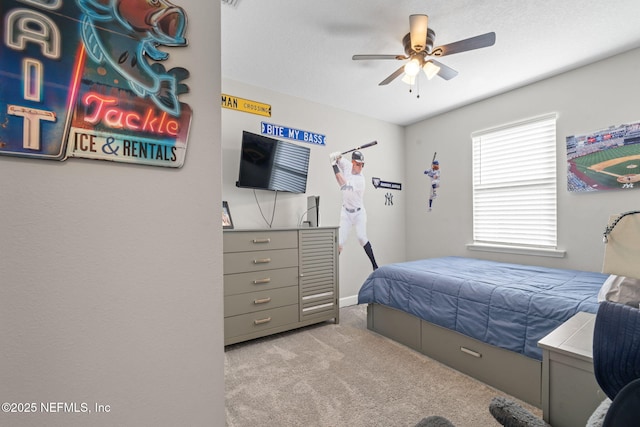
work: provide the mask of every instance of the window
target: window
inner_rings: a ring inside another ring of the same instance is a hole
[[[555,250],[557,246],[557,218],[556,129],[557,115],[554,113],[543,116],[479,132],[472,133],[473,153],[473,233],[474,245],[491,245],[549,250]]]

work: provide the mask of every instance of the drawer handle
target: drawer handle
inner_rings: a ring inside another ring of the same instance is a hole
[[[258,279],[253,281],[253,284],[261,284],[270,283],[271,279],[269,278],[266,278],[262,279]]]
[[[267,323],[271,321],[271,317],[266,318],[257,320],[254,320],[254,324],[257,325],[263,324]]]
[[[259,264],[272,262],[270,258],[264,258],[262,259],[254,259],[253,262],[255,264]]]
[[[477,358],[481,358],[482,356],[482,354],[480,353],[464,347],[460,347],[460,350],[465,353],[475,357]]]
[[[270,238],[266,238],[262,239],[253,239],[253,241],[251,241],[255,244],[268,243],[270,243]]]
[[[254,304],[258,305],[259,304],[263,304],[267,303],[271,301],[271,297],[269,297],[262,299],[258,299],[254,300]]]

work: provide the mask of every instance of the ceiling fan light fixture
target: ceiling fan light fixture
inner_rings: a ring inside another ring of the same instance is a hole
[[[487,33],[438,46],[434,48],[435,31],[428,27],[428,16],[423,14],[410,15],[410,32],[405,34],[401,41],[405,54],[398,55],[394,54],[377,54],[353,55],[352,60],[409,60],[377,85],[382,86],[387,85],[404,74],[409,76],[407,81],[412,81],[409,77],[416,77],[422,68],[429,80],[436,75],[445,80],[450,80],[459,74],[456,70],[431,58],[451,55],[492,46],[496,43],[496,36],[494,32]],[[416,78],[412,80],[417,83]]]
[[[427,40],[428,16],[423,14],[415,14],[410,16],[410,31],[411,45],[412,49],[416,52],[420,52],[426,49]]]
[[[437,75],[441,68],[437,65],[430,61],[427,61],[422,68],[428,79],[429,80],[430,80]]]
[[[402,79],[402,83],[403,82],[411,86],[413,86],[415,83],[417,76],[411,76],[405,73],[405,74]]]
[[[420,65],[420,61],[416,58],[412,58],[410,61],[405,64],[404,69],[405,74],[414,77],[419,73],[421,67]]]

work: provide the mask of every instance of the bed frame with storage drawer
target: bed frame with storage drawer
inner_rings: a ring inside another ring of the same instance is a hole
[[[224,315],[225,345],[236,343],[330,320],[339,321],[338,250],[337,227],[315,227],[296,229],[243,230],[225,230],[223,237],[224,265]]]
[[[409,347],[465,374],[473,377],[512,396],[537,407],[542,407],[542,362],[538,360],[479,341],[452,330],[438,326],[405,312],[376,303],[367,305],[367,327],[371,330]]]

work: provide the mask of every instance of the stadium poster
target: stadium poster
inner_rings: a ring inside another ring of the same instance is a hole
[[[0,4],[3,42],[0,46],[0,154],[43,159],[65,160],[68,156],[179,168],[184,162],[192,113],[188,105],[179,101],[179,96],[189,90],[183,82],[190,75],[186,69],[177,67],[167,70],[161,62],[170,56],[160,49],[166,46],[185,46],[186,15],[182,9],[164,0],[150,2],[145,0],[2,0]]]
[[[635,189],[640,187],[640,123],[617,125],[607,129],[566,138],[567,156],[568,190],[574,192],[588,192],[619,189]]]

